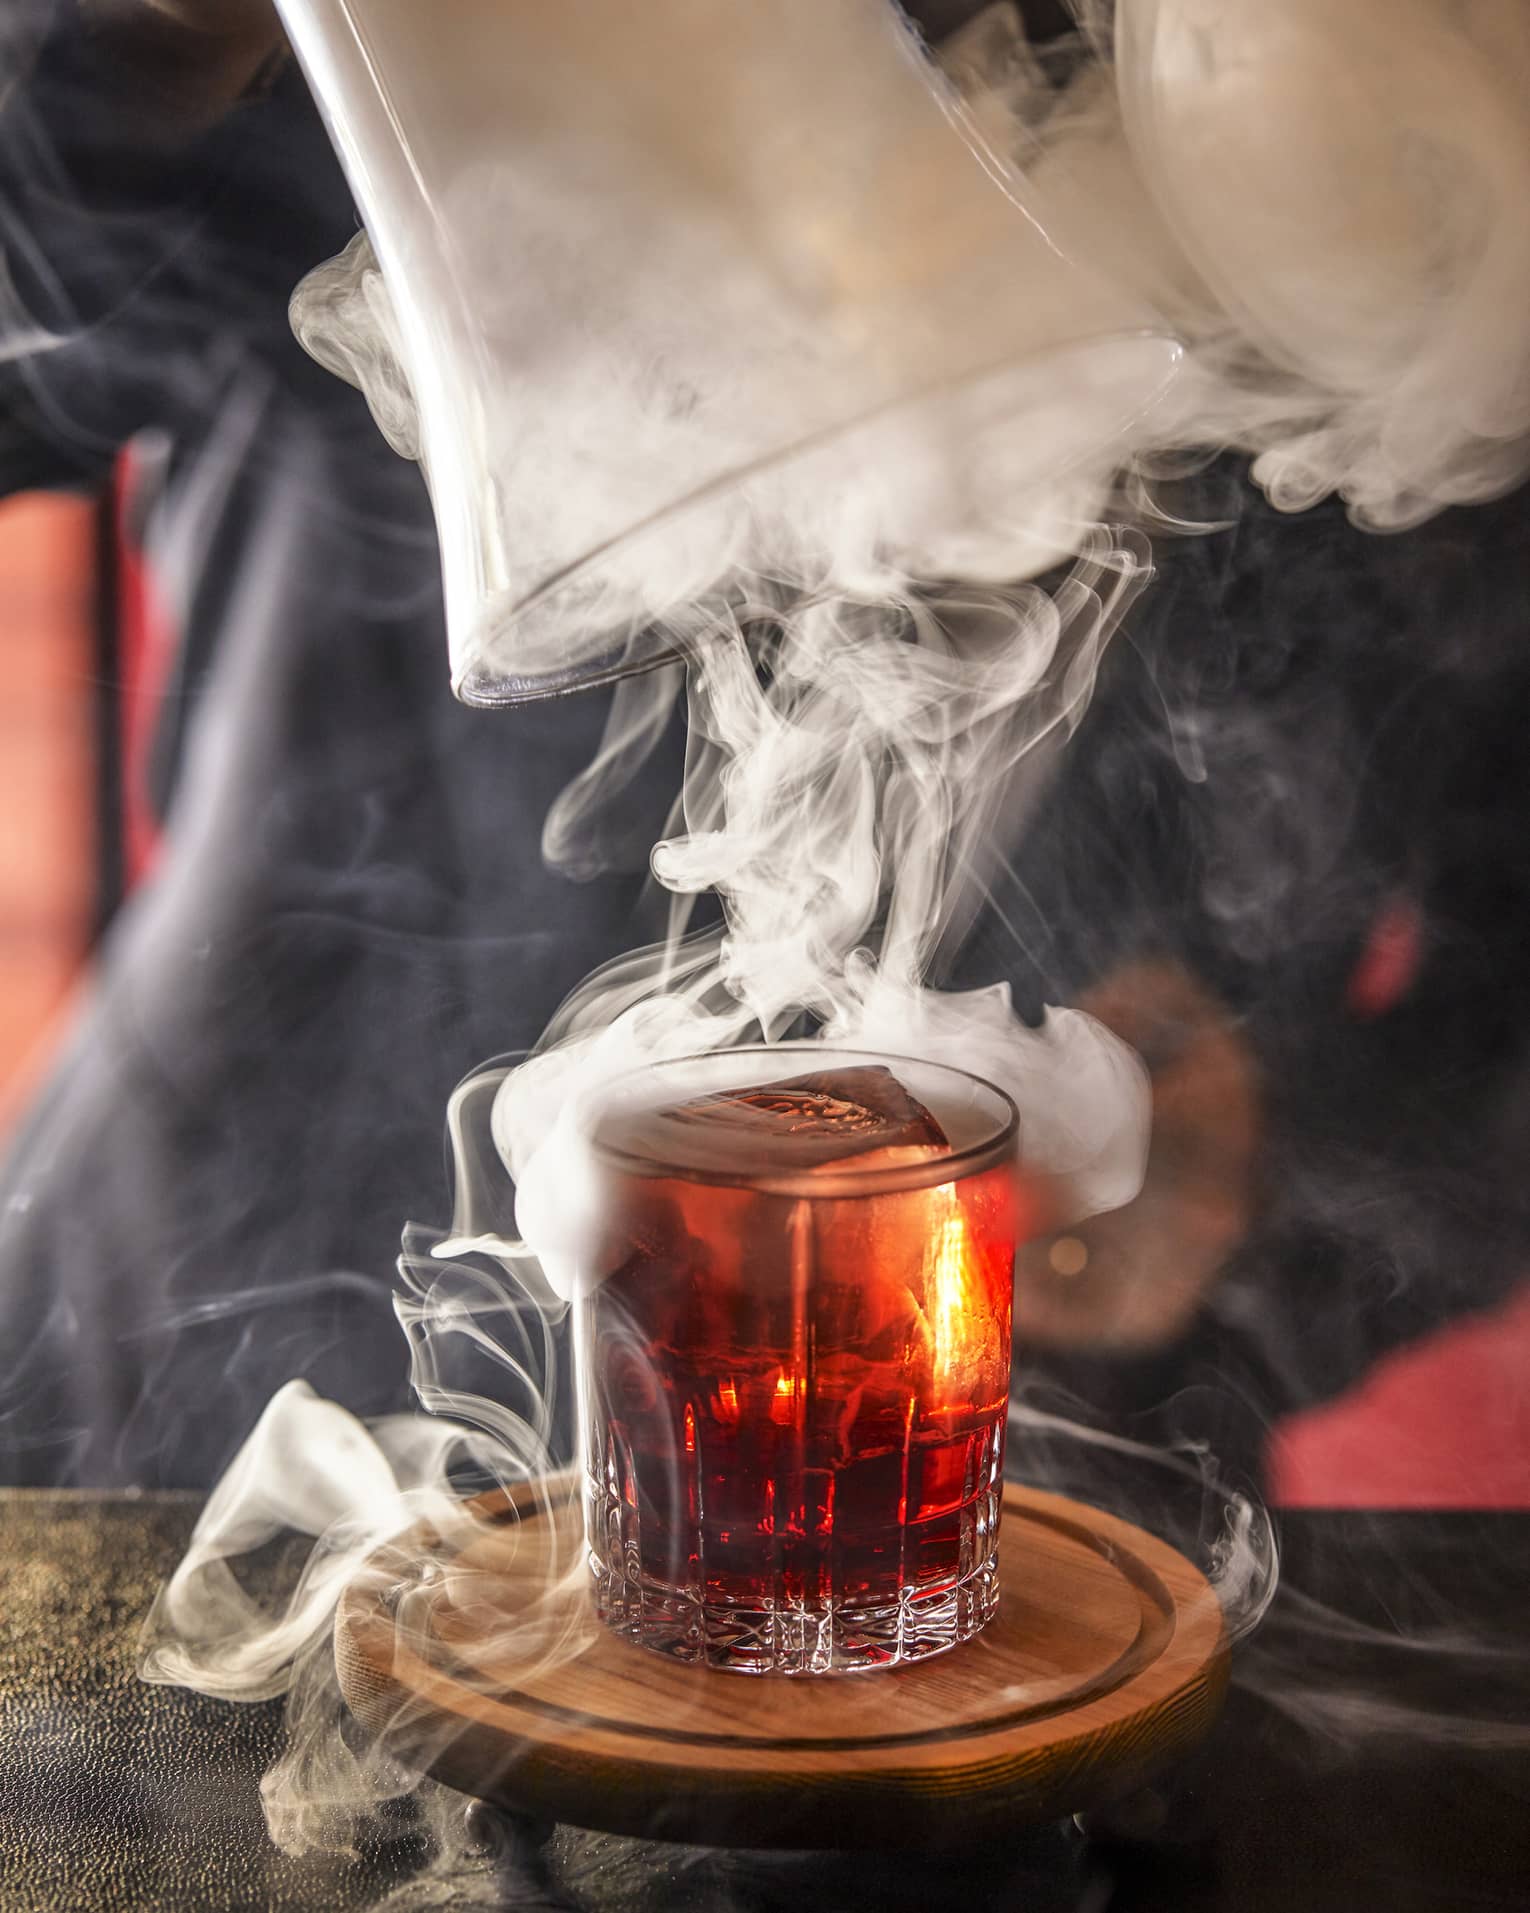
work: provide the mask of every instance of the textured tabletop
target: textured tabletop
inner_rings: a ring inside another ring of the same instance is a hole
[[[265,1837],[256,1785],[279,1745],[280,1709],[274,1705],[236,1708],[139,1683],[134,1666],[138,1625],[191,1528],[196,1500],[14,1492],[0,1496],[0,1902],[7,1913],[149,1907],[169,1910],[371,1906],[382,1896],[384,1874],[339,1868],[299,1869],[284,1861]]]
[[[556,1829],[543,1841],[490,1822],[482,1847],[443,1875],[426,1867],[413,1835],[351,1861],[291,1862],[269,1843],[259,1809],[258,1778],[281,1744],[278,1707],[232,1707],[137,1682],[133,1657],[139,1622],[192,1527],[193,1500],[0,1491],[0,1907],[3,1913],[250,1909],[585,1908],[637,1913],[847,1913],[847,1909],[1025,1909],[1025,1913],[1347,1912],[1351,1909],[1530,1909],[1530,1713],[1501,1665],[1483,1693],[1462,1689],[1460,1669],[1413,1666],[1413,1649],[1373,1651],[1361,1674],[1389,1701],[1433,1710],[1439,1733],[1346,1747],[1336,1739],[1292,1741],[1283,1711],[1237,1696],[1206,1756],[1182,1777],[1167,1827],[1090,1842],[1069,1824],[963,1856],[759,1855],[682,1848]],[[1368,1586],[1371,1609],[1408,1633],[1451,1601],[1462,1624],[1530,1635],[1524,1600],[1530,1519],[1310,1516],[1287,1523],[1293,1579],[1320,1586],[1325,1576]],[[1353,1643],[1322,1642],[1277,1611],[1261,1651],[1332,1691],[1356,1673]]]

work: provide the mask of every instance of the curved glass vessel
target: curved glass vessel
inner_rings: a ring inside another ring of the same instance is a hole
[[[389,437],[424,463],[440,532],[453,683],[468,703],[513,704],[648,668],[720,622],[757,615],[805,593],[876,591],[901,578],[1011,578],[1059,555],[1048,539],[1114,463],[1123,427],[1160,391],[1178,355],[1151,320],[1053,246],[1010,165],[993,150],[889,0],[773,0],[769,7],[702,0],[450,0],[279,0],[351,180],[370,236],[309,278],[295,303],[298,332],[321,360],[365,388]]]

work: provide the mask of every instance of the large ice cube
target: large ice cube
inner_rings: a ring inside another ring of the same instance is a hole
[[[882,1065],[860,1065],[811,1073],[775,1082],[705,1095],[668,1108],[648,1112],[621,1135],[621,1147],[655,1162],[697,1171],[735,1175],[825,1168],[877,1156],[876,1168],[924,1160],[949,1152],[950,1144],[938,1120]]]

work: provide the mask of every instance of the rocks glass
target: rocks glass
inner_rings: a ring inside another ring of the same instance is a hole
[[[1011,1293],[1016,1227],[1017,1113],[1002,1091],[954,1068],[801,1044],[726,1051],[643,1070],[616,1086],[595,1133],[604,1227],[575,1294],[576,1355],[587,1540],[599,1617],[621,1637],[685,1661],[737,1672],[805,1675],[903,1664],[949,1649],[977,1632],[996,1610],[998,1525],[1010,1368]]]

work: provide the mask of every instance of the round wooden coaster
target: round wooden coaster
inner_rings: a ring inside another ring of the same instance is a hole
[[[1000,1612],[975,1640],[916,1666],[820,1678],[749,1677],[690,1667],[615,1639],[591,1615],[577,1506],[567,1477],[475,1503],[476,1522],[449,1545],[425,1530],[383,1550],[346,1591],[336,1617],[336,1656],[342,1691],[356,1717],[451,1786],[518,1812],[611,1832],[704,1843],[764,1847],[924,1846],[990,1838],[1013,1826],[1099,1806],[1128,1792],[1199,1740],[1213,1722],[1226,1684],[1227,1646],[1219,1606],[1205,1578],[1176,1551],[1132,1525],[1081,1504],[1012,1484],[1006,1487],[1000,1546]]]

